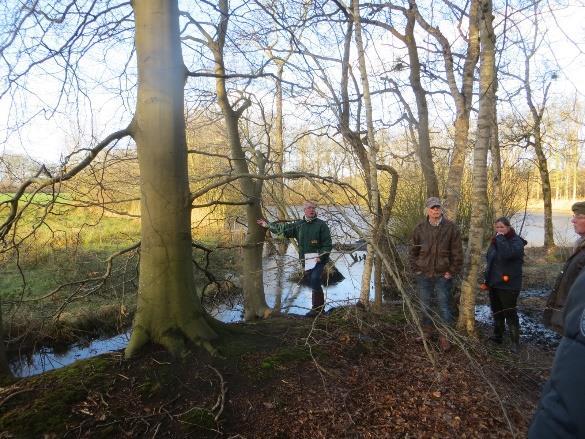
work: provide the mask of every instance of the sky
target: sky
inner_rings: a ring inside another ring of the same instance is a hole
[[[90,57],[84,65],[82,78],[89,99],[81,95],[69,94],[69,102],[61,100],[62,112],[47,121],[42,112],[56,103],[59,82],[54,78],[57,66],[36,70],[37,75],[29,78],[23,87],[14,94],[12,103],[6,96],[0,101],[0,152],[24,154],[41,162],[57,163],[75,147],[90,147],[110,132],[123,128],[130,121],[134,88],[130,77],[129,95],[121,96],[115,91],[120,79],[115,76],[115,67],[126,61],[128,46],[120,45],[118,50],[110,49],[107,58]],[[555,82],[551,91],[556,94],[573,95],[575,91],[585,99],[585,87],[582,80],[582,73],[585,67],[585,45],[583,16],[585,11],[582,7],[574,6],[556,13],[556,24],[552,21],[548,23],[549,30],[545,38],[553,49],[549,51],[543,47],[543,53],[553,56],[561,67],[559,77]],[[27,119],[27,115],[39,113],[33,123],[14,131],[14,121]],[[447,22],[440,24],[443,32],[455,31],[453,26]],[[25,100],[21,98],[27,91],[31,97]],[[88,82],[90,77],[96,77],[95,83]],[[80,124],[73,122],[79,116]],[[128,85],[122,80],[123,86]]]

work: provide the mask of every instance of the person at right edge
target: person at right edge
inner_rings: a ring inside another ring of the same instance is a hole
[[[502,217],[495,220],[494,225],[495,234],[492,238],[486,255],[487,263],[483,288],[489,289],[489,299],[494,321],[494,335],[489,339],[501,345],[507,322],[512,342],[511,351],[515,353],[519,352],[520,327],[517,312],[517,301],[522,283],[522,270],[524,255],[524,248],[527,243],[524,239],[517,235],[506,217]]]
[[[544,387],[542,395],[528,432],[528,439],[554,439],[585,438],[585,291],[585,272],[581,272],[573,284],[569,291],[564,310],[564,335],[557,349],[550,377]]]
[[[575,232],[581,237],[576,242],[572,253],[566,262],[556,281],[555,285],[549,297],[544,312],[543,317],[544,325],[563,335],[563,308],[569,291],[575,280],[580,273],[584,271],[585,263],[585,201],[581,201],[573,204],[572,208],[573,214],[572,221]]]

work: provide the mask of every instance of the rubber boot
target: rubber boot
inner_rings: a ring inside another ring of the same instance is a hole
[[[310,317],[316,316],[318,314],[324,309],[324,292],[321,290],[312,290],[312,308],[306,315]]]
[[[511,352],[516,354],[519,352],[520,348],[519,342],[520,336],[520,329],[518,325],[514,324],[509,326],[511,339],[511,345],[510,350]]]
[[[505,329],[505,323],[504,319],[496,318],[498,319],[494,319],[494,334],[488,339],[491,341],[498,344],[502,344],[503,340],[503,336]]]

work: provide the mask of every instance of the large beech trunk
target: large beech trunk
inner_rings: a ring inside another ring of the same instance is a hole
[[[196,294],[193,275],[190,218],[190,195],[188,183],[187,154],[184,115],[184,93],[185,71],[183,65],[179,35],[179,13],[177,1],[163,0],[142,0],[133,3],[136,27],[135,39],[138,65],[138,95],[136,112],[131,131],[137,145],[140,171],[141,203],[141,241],[138,304],[131,338],[126,350],[126,356],[130,357],[147,342],[161,344],[174,353],[180,353],[185,347],[185,341],[190,340],[211,349],[209,342],[217,336],[207,322],[205,312]]]

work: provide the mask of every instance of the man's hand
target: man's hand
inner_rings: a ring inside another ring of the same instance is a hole
[[[262,218],[257,220],[257,224],[264,228],[268,228],[268,222],[264,219]]]
[[[452,277],[451,273],[449,272],[445,272],[444,274],[444,278],[447,279],[451,279]]]

